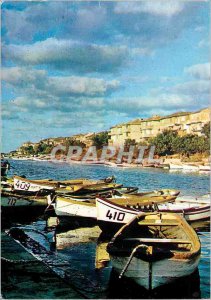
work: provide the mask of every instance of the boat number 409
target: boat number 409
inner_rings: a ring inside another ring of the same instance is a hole
[[[113,219],[111,220],[123,221],[125,217],[125,213],[119,212],[111,212],[109,209],[106,214],[106,217],[110,219],[110,220]]]
[[[21,181],[18,180],[15,184],[16,188],[23,190],[29,190],[30,186],[30,183],[25,182]]]

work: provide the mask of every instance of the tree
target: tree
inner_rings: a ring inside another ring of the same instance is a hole
[[[209,122],[207,123],[206,123],[202,129],[202,133],[209,139],[210,139],[210,122]]]
[[[98,149],[103,147],[104,145],[108,145],[108,138],[109,140],[108,132],[102,132],[98,134],[96,134],[92,137],[93,145],[97,147]]]
[[[29,155],[33,155],[34,154],[34,150],[32,145],[31,145],[27,147],[25,147],[25,152]]]
[[[126,139],[124,144],[126,148],[127,147],[131,147],[129,146],[132,145],[134,146],[138,144],[136,143],[135,139]]]
[[[155,154],[162,155],[170,155],[174,153],[175,152],[174,149],[175,145],[174,144],[175,139],[178,137],[177,132],[166,130],[164,132],[159,134],[154,138],[150,139],[150,144],[155,146]]]

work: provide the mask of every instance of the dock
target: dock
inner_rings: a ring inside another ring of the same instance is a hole
[[[78,299],[87,298],[78,291],[77,291],[70,285],[61,279],[44,264],[29,253],[18,243],[14,239],[4,232],[2,232],[1,237],[2,241],[1,246],[2,268],[2,277],[1,286],[2,298],[7,299]]]

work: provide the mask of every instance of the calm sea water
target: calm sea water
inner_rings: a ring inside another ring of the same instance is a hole
[[[57,266],[53,267],[54,271],[62,274],[83,293],[92,298],[145,298],[149,297],[141,288],[135,286],[131,283],[118,280],[113,270],[106,251],[107,241],[103,240],[100,235],[100,231],[97,226],[91,227],[80,227],[80,224],[75,224],[74,229],[68,230],[67,229],[50,231],[45,220],[39,220],[33,223],[22,225],[23,230],[27,230],[28,235],[48,249],[53,249],[52,256],[45,257],[45,253],[40,255],[41,259],[55,262],[57,260]],[[51,178],[60,180],[74,178],[83,178],[98,179],[113,175],[116,177],[117,182],[122,183],[128,186],[138,186],[140,190],[152,190],[164,188],[181,189],[181,195],[202,195],[209,192],[209,175],[205,174],[193,173],[171,172],[167,170],[130,168],[124,169],[101,166],[93,166],[71,165],[64,163],[60,163],[56,164],[48,162],[30,161],[11,161],[12,167],[10,174],[24,175],[28,178]],[[204,230],[196,227],[202,244],[202,253],[198,271],[191,277],[187,279],[187,282],[181,281],[175,285],[167,286],[157,291],[150,297],[159,298],[210,298],[210,234],[207,226]],[[52,237],[54,237],[54,241],[52,244]]]

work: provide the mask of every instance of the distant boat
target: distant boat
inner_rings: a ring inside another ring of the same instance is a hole
[[[211,169],[210,165],[199,165],[199,171],[210,171]]]
[[[170,163],[169,166],[170,169],[181,169],[182,170],[183,169],[183,165],[181,164],[176,164]]]
[[[199,167],[195,165],[187,164],[183,164],[183,170],[194,171],[199,171]]]
[[[199,263],[201,248],[200,242],[196,233],[183,218],[176,214],[162,213],[143,213],[133,219],[120,229],[108,245],[107,250],[109,253],[113,267],[118,274],[120,278],[123,276],[132,280],[149,291],[158,287],[172,282],[179,278],[187,276],[193,273],[197,268]]]

